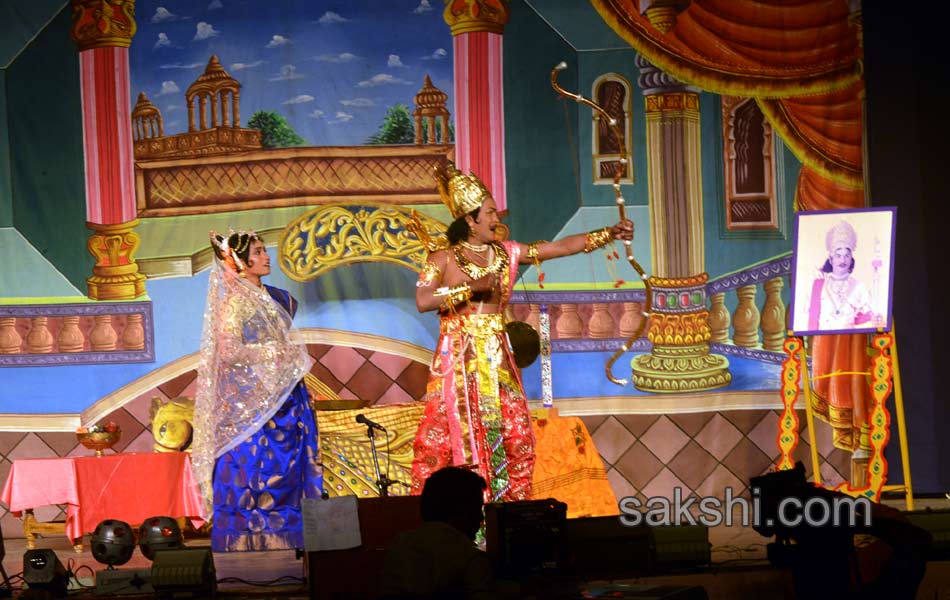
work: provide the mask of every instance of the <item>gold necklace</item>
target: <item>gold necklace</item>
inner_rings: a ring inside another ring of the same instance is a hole
[[[489,244],[475,245],[471,244],[464,240],[460,240],[459,243],[460,245],[469,250],[480,253],[485,252],[489,248]]]
[[[496,242],[492,242],[486,245],[494,249],[494,254],[487,266],[480,266],[469,259],[464,253],[460,244],[454,247],[454,253],[459,269],[472,280],[477,280],[487,275],[504,272],[508,265],[509,258],[502,245]]]

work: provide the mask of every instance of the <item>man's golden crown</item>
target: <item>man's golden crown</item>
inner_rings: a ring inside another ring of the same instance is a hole
[[[455,220],[481,207],[481,205],[487,198],[491,198],[491,194],[481,181],[473,174],[465,175],[457,169],[452,161],[448,161],[445,167],[437,167],[434,174],[442,201],[450,211]]]

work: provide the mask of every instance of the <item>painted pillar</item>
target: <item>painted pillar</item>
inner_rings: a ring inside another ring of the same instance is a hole
[[[699,90],[682,84],[638,56],[637,63],[641,73],[639,83],[644,92],[646,102],[648,181],[651,224],[653,301],[648,336],[653,345],[651,353],[633,359],[633,380],[636,387],[645,391],[674,393],[712,389],[728,385],[732,379],[726,358],[710,353],[709,344],[711,337],[706,292],[708,275],[705,271],[702,196]]]
[[[503,61],[502,33],[510,15],[508,0],[447,0],[443,16],[453,35],[455,118],[455,162],[460,171],[473,173],[480,178],[493,195],[499,211],[506,210],[506,194],[504,128]]]
[[[87,243],[88,250],[96,259],[92,277],[87,278],[87,293],[90,298],[98,300],[132,299],[145,294],[144,277],[139,271],[133,255],[140,241],[133,229],[137,224],[135,195],[128,48],[136,31],[134,16],[134,0],[71,0],[73,19],[72,35],[80,54],[87,219],[87,227],[93,231]]]

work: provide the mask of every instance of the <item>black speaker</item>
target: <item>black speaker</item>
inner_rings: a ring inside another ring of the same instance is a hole
[[[193,548],[160,549],[155,552],[151,570],[151,584],[157,594],[172,594],[177,598],[208,598],[214,595],[217,583],[212,551],[209,547]]]
[[[573,575],[591,579],[633,578],[647,575],[651,572],[655,561],[655,548],[652,528],[646,525],[628,526],[622,524],[618,516],[569,518],[567,526],[570,554],[570,570]]]
[[[31,588],[48,590],[58,597],[65,597],[68,584],[68,577],[66,569],[53,550],[48,549],[32,549],[23,554],[23,581]]]
[[[507,577],[517,577],[548,573],[553,574],[563,571],[568,560],[566,504],[553,499],[521,501],[489,504],[485,506],[486,530],[486,549],[491,558],[498,573]]]
[[[932,540],[927,556],[929,560],[945,561],[950,559],[950,509],[933,509],[929,508],[915,511],[902,511],[904,515],[911,524],[925,530],[931,534]]]

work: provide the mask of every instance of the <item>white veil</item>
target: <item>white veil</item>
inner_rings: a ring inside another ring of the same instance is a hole
[[[304,346],[293,342],[290,337],[291,317],[262,287],[258,287],[239,276],[237,272],[215,258],[209,278],[196,391],[192,453],[193,471],[201,493],[205,521],[211,518],[213,500],[212,479],[216,459],[242,442],[259,429],[276,413],[295,386],[309,370],[313,363]]]

